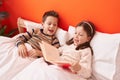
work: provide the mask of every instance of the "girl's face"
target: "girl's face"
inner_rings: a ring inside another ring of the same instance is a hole
[[[43,27],[43,32],[46,34],[50,35],[54,35],[58,27],[58,18],[52,16],[48,16],[44,22],[42,23]]]
[[[84,26],[80,26],[76,27],[76,29],[75,34],[73,39],[75,47],[76,46],[79,46],[77,45],[82,44],[89,41],[90,40],[90,36],[89,38],[86,32],[83,27]]]

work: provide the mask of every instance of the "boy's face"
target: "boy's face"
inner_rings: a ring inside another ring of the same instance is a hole
[[[58,27],[58,18],[52,16],[48,16],[44,22],[42,23],[43,27],[43,32],[46,34],[50,35],[54,35]]]

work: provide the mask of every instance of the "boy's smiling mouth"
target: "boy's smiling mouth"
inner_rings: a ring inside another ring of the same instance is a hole
[[[55,32],[53,31],[55,30],[49,30],[51,29],[47,30],[51,33]]]

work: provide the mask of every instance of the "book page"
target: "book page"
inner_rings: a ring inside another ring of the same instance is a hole
[[[43,54],[44,59],[49,62],[55,64],[62,65],[66,64],[64,65],[69,65],[71,64],[67,61],[60,58],[59,50],[55,47],[47,43],[48,42],[41,41],[41,43],[39,43]]]

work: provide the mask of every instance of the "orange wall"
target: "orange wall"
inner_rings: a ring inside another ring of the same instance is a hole
[[[110,33],[120,33],[120,22],[119,24],[120,18],[120,0],[5,0],[5,6],[4,6],[6,10],[10,13],[9,21],[9,25],[13,28],[17,27],[16,25],[16,21],[19,16],[23,17],[23,18],[38,22],[42,22],[41,21],[42,16],[45,11],[50,10],[52,9],[57,11],[58,12],[59,12],[61,19],[61,26],[62,28],[67,30],[69,24],[75,26],[79,21],[84,20],[89,20],[93,22],[95,24],[98,31]]]

